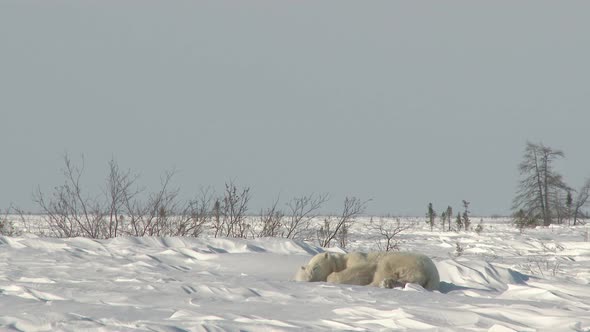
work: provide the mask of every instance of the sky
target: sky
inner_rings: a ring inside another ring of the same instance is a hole
[[[109,160],[114,158],[122,168],[138,173],[146,190],[157,191],[162,173],[175,169],[173,183],[187,199],[209,186],[219,194],[228,180],[251,190],[250,212],[255,213],[280,197],[280,206],[293,197],[329,192],[331,199],[324,207],[324,213],[339,212],[345,197],[354,196],[368,201],[367,214],[424,215],[429,201],[440,212],[449,205],[459,209],[462,200],[471,201],[471,210],[476,215],[509,214],[519,176],[517,168],[528,140],[565,151],[566,158],[554,164],[571,187],[579,187],[590,174],[590,155],[587,148],[590,117],[590,1],[517,1],[222,1],[50,1],[2,0],[0,10],[0,210],[12,204],[29,211],[39,210],[31,195],[37,188],[48,194],[65,180],[61,171],[66,152],[77,163],[84,155],[83,187],[89,195],[100,195],[107,173]]]

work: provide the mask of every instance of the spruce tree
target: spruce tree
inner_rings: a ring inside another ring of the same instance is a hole
[[[468,231],[471,223],[470,220],[469,214],[470,212],[468,209],[470,202],[463,200],[462,203],[463,201],[464,210],[462,218],[463,218],[463,225],[465,230]]]
[[[427,218],[427,222],[430,226],[432,232],[433,230],[434,224],[436,216],[436,212],[434,211],[432,203],[429,203],[428,208],[428,210],[426,216],[428,219]]]
[[[448,206],[446,216],[447,214],[448,227],[448,231],[451,231],[451,219],[453,216],[453,210],[451,206]]]

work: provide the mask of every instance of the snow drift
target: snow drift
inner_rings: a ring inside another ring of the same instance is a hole
[[[271,238],[251,240],[175,238],[119,238],[107,240],[41,238],[30,234],[16,238],[0,237],[0,329],[22,331],[276,331],[325,330],[372,331],[378,330],[475,331],[590,331],[589,245],[571,236],[578,230],[565,227],[535,230],[529,235],[520,235],[507,226],[497,225],[483,235],[433,232],[418,230],[405,234],[403,249],[416,251],[421,249],[435,260],[441,276],[441,290],[430,292],[409,283],[405,288],[390,289],[322,283],[301,283],[290,280],[297,268],[323,249],[304,242]],[[547,269],[533,262],[543,254],[546,261],[560,262],[557,269]],[[351,246],[355,250],[369,250],[370,240],[361,238]],[[466,248],[460,257],[453,256],[453,243],[460,240]],[[544,240],[545,246],[558,243],[562,250],[548,251],[537,245]],[[542,274],[533,273],[537,268],[544,269]]]

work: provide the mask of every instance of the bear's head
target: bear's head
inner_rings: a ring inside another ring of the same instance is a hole
[[[295,281],[301,281],[313,282],[316,281],[326,281],[329,274],[341,271],[345,266],[345,261],[344,254],[324,252],[316,255],[311,259],[307,266],[301,266],[297,271],[295,275]]]

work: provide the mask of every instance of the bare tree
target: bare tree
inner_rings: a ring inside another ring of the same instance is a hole
[[[323,227],[317,232],[318,242],[320,246],[325,247],[329,246],[333,240],[337,238],[343,229],[347,231],[351,224],[358,216],[364,212],[368,201],[362,201],[355,197],[345,197],[344,206],[342,212],[339,217],[325,219],[324,227]],[[346,238],[340,244],[346,246]]]
[[[292,239],[300,239],[303,231],[309,229],[309,224],[313,218],[317,217],[317,212],[329,198],[328,194],[320,194],[318,195],[312,194],[310,195],[293,198],[287,205],[289,212],[285,226],[285,237]]]
[[[578,219],[579,217],[586,217],[581,209],[589,203],[588,199],[590,198],[590,180],[588,178],[576,196],[573,206],[573,226],[577,225]]]
[[[527,142],[524,155],[523,160],[519,165],[519,170],[522,178],[518,187],[517,193],[513,201],[513,210],[518,211],[522,209],[526,215],[538,215],[545,226],[550,225],[552,221],[552,207],[550,203],[550,193],[556,189],[568,190],[563,180],[561,175],[553,170],[552,163],[559,158],[564,158],[564,153],[559,150],[554,150],[541,144],[535,144]]]

